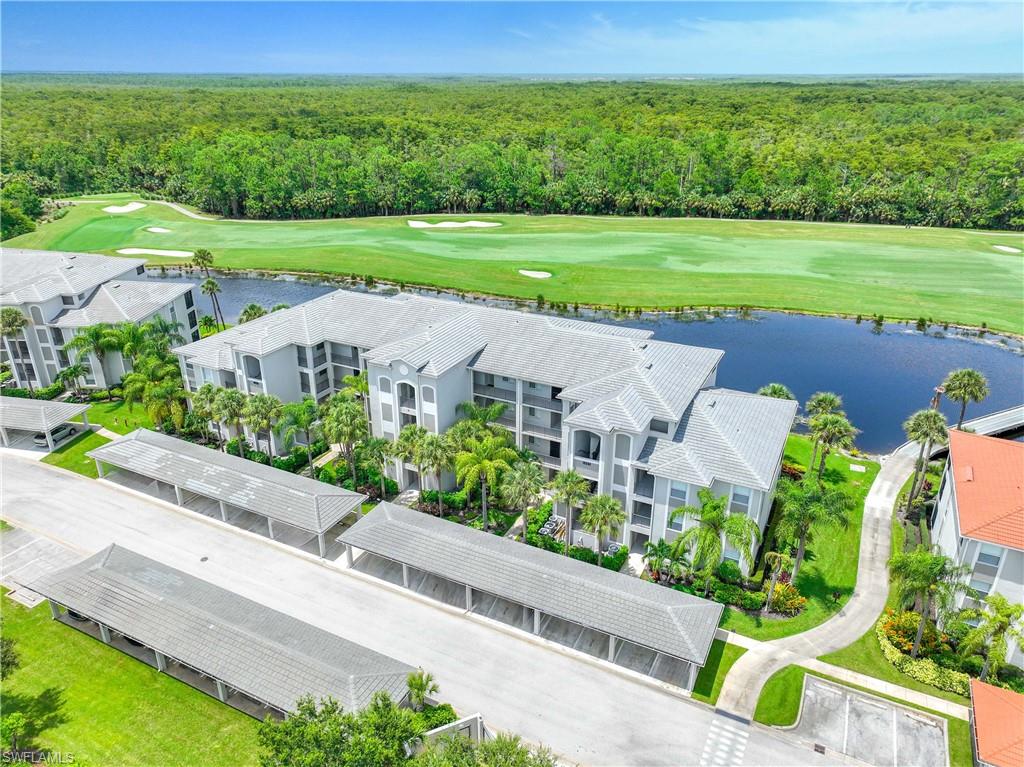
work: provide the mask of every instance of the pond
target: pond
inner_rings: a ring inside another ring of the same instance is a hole
[[[982,404],[968,406],[968,418],[1024,403],[1024,358],[1018,341],[988,334],[980,338],[966,337],[933,325],[926,335],[910,326],[893,322],[877,328],[869,319],[858,324],[854,320],[768,312],[751,312],[688,321],[657,317],[623,320],[600,317],[601,321],[651,329],[656,339],[721,349],[726,352],[719,369],[718,384],[751,392],[768,382],[784,382],[803,403],[814,391],[827,390],[842,394],[849,419],[861,430],[857,447],[872,453],[887,453],[904,441],[901,424],[910,413],[929,404],[934,389],[951,369],[968,366],[982,371],[989,379],[990,395]],[[256,278],[219,275],[221,305],[229,322],[234,322],[242,308],[250,302],[269,307],[279,303],[294,305],[335,290],[337,286],[286,278]],[[154,271],[149,278],[201,282],[196,273],[191,277],[169,272],[165,277]],[[955,423],[959,406],[945,401],[941,409]],[[199,295],[200,306],[211,313],[208,297]]]

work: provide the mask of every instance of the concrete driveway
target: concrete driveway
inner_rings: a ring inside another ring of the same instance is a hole
[[[595,660],[514,634],[453,608],[431,602],[251,534],[103,481],[91,480],[45,465],[3,456],[1,513],[12,524],[65,544],[85,555],[115,542],[417,667],[429,669],[441,685],[440,697],[463,712],[481,712],[492,728],[519,733],[526,740],[545,744],[571,763],[599,765],[824,765],[837,763],[782,734],[728,720],[706,707],[611,670]]]
[[[877,767],[940,767],[948,764],[946,722],[942,719],[811,676],[806,675],[800,717],[792,732],[807,743],[820,745]]]

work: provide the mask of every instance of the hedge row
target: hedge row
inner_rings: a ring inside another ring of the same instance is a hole
[[[901,672],[918,681],[935,687],[939,689],[965,696],[969,696],[970,677],[965,673],[945,668],[926,658],[914,658],[903,653],[890,642],[882,627],[884,616],[876,623],[875,633],[884,656]]]
[[[64,384],[57,382],[49,386],[30,391],[26,388],[8,387],[0,388],[0,396],[5,396],[15,398],[46,400],[53,400],[65,391]]]
[[[549,501],[529,513],[526,537],[527,543],[535,547],[563,555],[566,553],[564,544],[550,536],[541,536],[538,531],[548,520],[553,512],[553,504]],[[624,545],[617,553],[603,558],[601,562],[601,567],[619,572],[630,554]],[[598,561],[598,555],[593,549],[580,546],[571,546],[568,551],[568,557],[596,565]]]

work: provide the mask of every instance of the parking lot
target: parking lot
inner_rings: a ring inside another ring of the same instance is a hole
[[[803,740],[824,747],[829,752],[838,752],[878,767],[939,767],[948,764],[946,723],[943,719],[806,674],[803,699],[799,720],[791,732]]]

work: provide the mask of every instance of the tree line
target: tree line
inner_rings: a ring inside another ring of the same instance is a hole
[[[1024,146],[1017,132],[1024,119],[1024,86],[1011,80],[891,81],[779,83],[728,81],[674,82],[531,82],[512,80],[411,80],[69,77],[29,76],[5,77],[3,157],[0,166],[5,184],[25,184],[42,197],[131,190],[188,203],[210,212],[234,217],[298,219],[396,214],[505,212],[791,219],[995,228],[1024,228]]]

